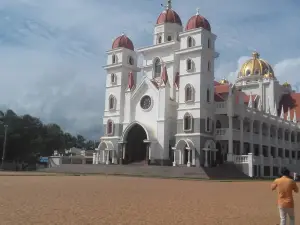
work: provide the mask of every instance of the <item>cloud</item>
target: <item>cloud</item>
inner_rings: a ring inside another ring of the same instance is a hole
[[[0,75],[1,79],[0,98],[1,105],[14,109],[18,113],[29,113],[39,117],[46,122],[56,122],[69,131],[86,135],[94,139],[98,139],[101,133],[104,102],[104,83],[106,75],[102,67],[106,61],[105,51],[111,47],[112,40],[124,31],[134,42],[135,47],[148,46],[152,44],[153,27],[161,10],[161,0],[128,0],[124,1],[86,0],[0,0]],[[286,2],[267,0],[262,2],[258,0],[251,1],[251,7],[246,7],[240,0],[216,1],[202,0],[200,6],[198,1],[190,0],[189,4],[174,0],[174,8],[181,17],[184,24],[196,11],[195,7],[200,7],[200,12],[209,20],[212,26],[212,30],[218,37],[216,45],[221,57],[217,60],[215,71],[218,78],[227,77],[234,79],[237,69],[253,50],[259,51],[262,57],[275,66],[275,70],[279,79],[290,79],[289,82],[300,82],[297,78],[299,50],[298,43],[300,33],[296,29],[300,16],[296,9],[300,6],[295,2]],[[279,53],[278,46],[282,46]]]

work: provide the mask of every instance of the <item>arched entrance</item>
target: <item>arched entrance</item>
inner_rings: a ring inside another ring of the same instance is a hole
[[[193,167],[195,164],[195,149],[194,145],[192,141],[188,139],[180,139],[175,146],[174,150],[177,151],[178,159],[178,163],[180,164],[187,165],[188,167],[192,165]],[[176,157],[176,152],[175,154],[175,159]],[[175,160],[174,161],[176,164]]]
[[[147,134],[145,130],[140,124],[136,123],[130,127],[125,139],[126,143],[125,149],[125,154],[124,163],[128,163],[141,162],[146,160],[147,152],[147,144],[143,142],[145,141],[143,140],[147,140]]]
[[[115,150],[113,145],[112,142],[108,141],[104,141],[100,142],[97,151],[98,149],[98,153],[96,154],[96,158],[95,163],[98,164],[99,162],[108,164],[113,163],[115,163],[115,159],[116,155],[115,154]]]

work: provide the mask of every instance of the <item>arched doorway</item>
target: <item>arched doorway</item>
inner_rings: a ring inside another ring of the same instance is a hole
[[[146,160],[147,151],[147,147],[145,142],[143,141],[147,139],[147,134],[143,127],[140,125],[136,123],[130,129],[127,134],[126,140],[125,153],[124,163],[128,163],[141,162]]]
[[[220,142],[217,142],[216,145],[217,152],[216,153],[216,163],[219,164],[223,164],[223,160],[221,146]]]
[[[189,152],[188,154],[189,150],[187,150],[187,146],[188,147],[186,144],[183,150],[184,152],[184,158],[183,156],[184,162],[184,164],[187,164],[189,160],[188,161],[189,157]]]

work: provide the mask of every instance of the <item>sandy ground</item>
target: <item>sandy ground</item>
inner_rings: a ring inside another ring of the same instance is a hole
[[[175,225],[195,224],[204,225],[228,224],[259,225],[267,224],[271,225],[278,224],[278,214],[276,206],[276,195],[270,191],[270,182],[223,182],[189,181],[120,177],[88,176],[0,176],[0,225],[7,225],[98,225],[104,224],[119,225],[166,225],[170,224]],[[300,206],[300,198],[298,194],[296,201]]]

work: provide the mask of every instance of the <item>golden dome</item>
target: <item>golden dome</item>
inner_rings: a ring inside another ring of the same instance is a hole
[[[224,78],[219,81],[220,84],[225,84],[229,83],[227,79]]]
[[[290,87],[291,86],[287,81],[283,83],[283,86],[286,87]]]
[[[241,78],[251,76],[265,76],[266,74],[266,78],[275,78],[274,72],[272,68],[269,63],[268,63],[264,60],[259,58],[259,53],[255,52],[252,53],[252,58],[245,62],[242,66],[238,75],[238,78]]]

